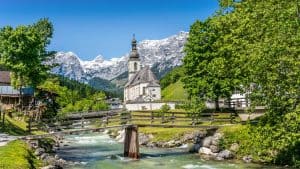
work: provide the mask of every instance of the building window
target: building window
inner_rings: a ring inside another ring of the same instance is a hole
[[[137,62],[134,62],[134,71],[137,71]]]
[[[146,93],[146,87],[143,87],[143,95],[147,94]]]
[[[151,96],[154,98],[157,96],[154,94]]]

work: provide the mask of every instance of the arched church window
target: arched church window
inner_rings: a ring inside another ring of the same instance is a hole
[[[137,62],[134,62],[134,71],[137,71]]]

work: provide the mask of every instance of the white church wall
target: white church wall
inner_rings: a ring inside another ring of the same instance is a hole
[[[156,103],[158,102],[154,103],[145,102],[143,103],[128,103],[125,105],[126,109],[130,111],[143,110],[159,110],[162,106],[166,104],[170,106],[171,110],[174,109],[175,109],[175,104],[174,102],[170,102],[162,103],[164,102]]]
[[[148,83],[142,83],[140,84],[140,93],[141,95],[148,95],[148,92],[146,87],[147,87]],[[144,91],[144,90],[146,90]],[[145,89],[144,88],[145,88]],[[144,93],[145,92],[145,93]]]
[[[156,101],[157,100],[161,100],[161,91],[160,87],[148,87],[148,91],[146,92],[151,93],[152,97],[152,100]]]

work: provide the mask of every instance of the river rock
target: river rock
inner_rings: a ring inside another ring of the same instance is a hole
[[[56,169],[56,167],[52,165],[47,165],[49,166],[45,166],[40,169]]]
[[[218,153],[220,151],[219,147],[215,145],[212,145],[209,147],[213,153]]]
[[[217,158],[218,157],[226,159],[232,159],[234,156],[232,152],[228,150],[223,150],[217,154]]]
[[[202,139],[203,138],[207,136],[207,131],[205,130],[201,131],[198,131],[194,133],[194,137],[198,137]]]
[[[54,157],[57,161],[59,158],[59,157],[56,153]]]
[[[239,149],[239,145],[237,143],[233,143],[230,147],[230,149],[229,150],[233,152],[237,152]]]
[[[220,133],[215,133],[212,138],[212,140],[211,144],[217,146],[219,146],[220,139],[221,139],[223,135]]]
[[[205,137],[202,142],[202,146],[208,148],[209,148],[212,142],[213,137],[211,136],[207,137]]]
[[[56,159],[52,156],[49,156],[49,155],[45,157],[44,161],[45,161],[49,164],[55,164],[56,163]]]
[[[67,163],[67,161],[63,159],[59,159],[55,161],[55,167],[56,165],[59,169],[59,167],[64,168],[62,166],[66,165]]]
[[[178,147],[179,148],[185,149],[189,148],[189,145],[188,144],[183,144]]]
[[[176,145],[176,144],[175,140],[170,140],[172,141],[167,142],[166,147],[175,147]]]
[[[215,160],[219,161],[223,161],[224,159],[224,158],[217,156],[216,155]]]
[[[245,162],[248,163],[252,162],[253,159],[251,155],[247,156],[245,156],[241,159]]]
[[[45,160],[49,155],[50,154],[44,153],[42,155],[41,153],[40,159]]]
[[[223,134],[221,133],[216,133],[212,136],[215,138],[220,139],[223,137]]]
[[[37,148],[34,153],[34,155],[39,156],[44,153],[45,153],[45,149],[43,148]]]
[[[122,131],[118,131],[118,136],[116,138],[117,141],[121,143],[124,142],[125,136],[125,130],[120,130]]]
[[[151,135],[145,135],[147,134],[140,133],[139,136],[139,144],[142,145],[147,145],[153,137],[153,135],[149,134]]]
[[[176,140],[175,143],[176,147],[178,147],[182,145],[182,142],[178,140]]]
[[[199,154],[212,155],[213,155],[213,151],[212,153],[211,149],[205,147],[201,147],[198,152]]]
[[[111,132],[107,129],[105,129],[103,133],[105,134],[109,134]]]
[[[192,133],[188,133],[184,135],[182,139],[182,142],[192,141],[194,138],[194,134]]]
[[[113,160],[115,160],[119,158],[115,155],[111,155],[109,158]]]
[[[190,153],[200,152],[199,151],[199,150],[201,146],[200,144],[189,144],[188,147]]]
[[[155,143],[151,142],[150,142],[145,146],[149,147],[153,147],[151,148],[156,147]]]

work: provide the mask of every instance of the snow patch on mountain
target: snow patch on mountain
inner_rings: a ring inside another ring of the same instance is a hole
[[[75,53],[71,52],[58,52],[52,62],[59,65],[52,69],[53,73],[61,75],[77,80],[86,81],[91,79],[97,77],[104,79],[110,80],[118,76],[127,71],[127,63],[129,56],[129,51],[128,53],[120,57],[107,60],[106,61],[102,55],[98,55],[95,59],[88,61],[84,61],[79,58]],[[178,66],[182,64],[182,59],[184,56],[183,48],[188,36],[188,32],[180,32],[179,34],[171,36],[167,38],[159,40],[144,40],[140,42],[137,46],[140,56],[141,62],[145,67],[145,65],[156,66],[158,72],[162,72],[165,70]]]

